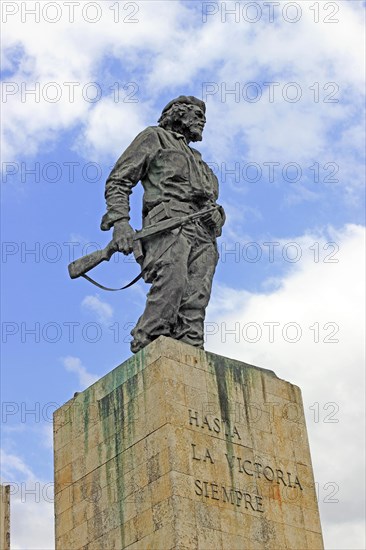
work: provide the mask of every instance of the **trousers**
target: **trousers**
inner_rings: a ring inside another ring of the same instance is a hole
[[[206,309],[210,296],[213,278],[219,256],[216,241],[209,229],[198,221],[187,225],[168,233],[147,239],[144,243],[145,255],[142,267],[153,264],[152,268],[144,275],[144,280],[152,285],[148,293],[145,309],[131,333],[133,339],[131,343],[131,351],[135,353],[161,335],[167,336],[187,343],[197,347],[203,348],[204,340],[204,322]],[[169,240],[173,243],[166,251],[162,253],[169,245]]]

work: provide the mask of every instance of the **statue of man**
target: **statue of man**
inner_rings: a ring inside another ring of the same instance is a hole
[[[107,211],[102,220],[101,229],[108,230],[114,226],[113,241],[117,250],[127,255],[132,252],[134,230],[129,223],[129,196],[134,186],[141,180],[144,190],[142,215],[143,227],[171,217],[184,216],[214,206],[218,197],[218,180],[198,151],[190,146],[190,142],[201,141],[205,121],[205,103],[192,96],[181,96],[169,102],[163,110],[157,126],[148,127],[138,135],[118,160],[107,180],[105,193]],[[225,220],[224,209],[218,205],[215,209],[196,220],[170,232],[153,236],[144,240],[142,267],[144,280],[152,285],[148,294],[145,310],[132,331],[131,351],[135,353],[161,335],[171,337],[203,349],[205,311],[209,301],[213,277],[218,259],[216,239],[220,234]]]

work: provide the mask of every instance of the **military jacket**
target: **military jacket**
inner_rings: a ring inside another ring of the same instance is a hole
[[[143,216],[147,215],[157,204],[171,200],[194,204],[200,207],[215,203],[218,197],[218,180],[207,164],[203,161],[200,152],[188,146],[183,135],[158,127],[152,126],[147,128],[138,135],[117,161],[108,178],[106,184],[105,196],[107,205],[107,211],[102,220],[101,229],[106,230],[110,229],[116,221],[122,219],[129,220],[129,197],[134,186],[141,180],[144,189],[143,204]]]

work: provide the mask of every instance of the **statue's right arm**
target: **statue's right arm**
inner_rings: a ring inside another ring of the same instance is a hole
[[[157,134],[153,127],[149,127],[139,134],[119,158],[111,172],[106,182],[105,193],[105,197],[107,205],[107,213],[102,217],[101,230],[108,230],[114,226],[113,239],[116,249],[128,255],[132,250],[132,243],[134,232],[129,223],[129,197],[133,188],[144,176],[151,160],[159,149],[159,142]]]

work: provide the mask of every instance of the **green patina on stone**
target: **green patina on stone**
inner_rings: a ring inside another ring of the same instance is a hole
[[[82,397],[83,397],[82,410],[83,419],[84,427],[84,447],[85,455],[88,451],[89,435],[89,415],[90,399],[92,392],[89,387],[87,390],[83,392]]]
[[[226,359],[226,358],[221,357],[214,354],[207,353],[208,362],[214,366],[217,385],[221,418],[226,422],[229,427],[230,433],[232,430],[232,422],[230,414],[230,405],[229,401],[230,389],[232,389],[232,384],[228,375],[230,371],[230,365]],[[233,449],[233,444],[230,438],[226,437],[225,440],[228,456],[232,456],[234,454]],[[234,477],[234,472],[233,463],[229,464],[230,476],[233,488],[235,486]]]
[[[238,361],[207,352],[206,354],[209,364],[213,365],[216,377],[220,409],[222,419],[226,421],[230,431],[232,433],[234,422],[231,416],[233,409],[233,404],[231,400],[235,394],[235,390],[239,387],[243,395],[245,414],[245,419],[249,433],[252,439],[252,429],[249,412],[249,406],[251,399],[251,391],[259,382],[263,393],[264,389],[261,373],[262,372],[275,376],[273,372],[250,365],[244,364]],[[226,440],[226,445],[228,456],[234,456],[234,449],[232,439],[227,437]],[[234,462],[228,463],[232,485],[235,486],[234,477]]]
[[[231,370],[234,381],[235,384],[240,387],[243,395],[244,406],[245,412],[245,420],[250,434],[252,433],[248,406],[250,402],[251,395],[251,390],[254,386],[255,371],[249,366],[245,366],[245,367],[233,364],[231,367]]]
[[[114,486],[117,492],[117,501],[119,505],[119,522],[123,547],[125,546],[124,521],[124,504],[126,496],[125,471],[126,450],[130,448],[134,442],[135,431],[134,427],[136,414],[136,399],[138,395],[138,378],[143,367],[142,363],[133,357],[112,371],[106,384],[106,389],[112,390],[98,401],[99,413],[102,422],[103,438],[103,444],[106,449],[106,471],[108,486]],[[111,473],[114,460],[116,470],[116,474],[113,479]],[[113,422],[111,424],[111,414]]]

